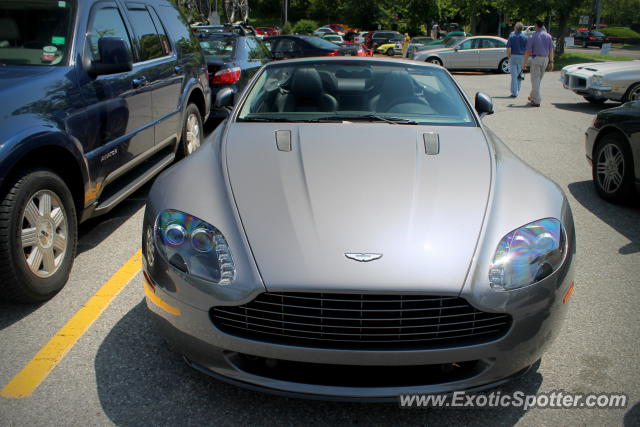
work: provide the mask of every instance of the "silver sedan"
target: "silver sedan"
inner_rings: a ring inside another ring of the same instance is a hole
[[[521,161],[482,122],[482,116],[493,112],[491,99],[479,92],[473,103],[444,68],[405,60],[340,57],[279,61],[266,65],[253,79],[228,118],[196,152],[159,176],[150,191],[143,227],[143,262],[147,305],[165,339],[180,352],[191,366],[216,378],[241,386],[286,395],[332,399],[393,400],[406,393],[434,393],[491,388],[523,373],[538,360],[560,330],[573,285],[575,245],[574,224],[567,199],[557,185]],[[218,107],[233,104],[233,90],[220,90],[215,101]]]
[[[474,36],[459,41],[452,46],[444,48],[417,52],[414,56],[413,60],[433,63],[452,70],[496,70],[502,73],[509,73],[509,60],[506,50],[506,46],[507,40],[499,37],[487,36]]]

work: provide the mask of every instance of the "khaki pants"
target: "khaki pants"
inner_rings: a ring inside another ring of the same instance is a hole
[[[528,63],[531,77],[531,83],[532,87],[531,92],[531,101],[537,104],[541,104],[541,98],[540,89],[541,81],[545,72],[548,63],[549,57],[535,56],[537,57],[530,57]]]

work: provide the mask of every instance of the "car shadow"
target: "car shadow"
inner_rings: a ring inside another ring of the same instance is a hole
[[[575,182],[568,185],[568,189],[577,201],[596,216],[628,239],[630,243],[620,248],[618,252],[623,255],[633,254],[640,252],[640,229],[638,226],[639,213],[638,204],[629,206],[616,205],[608,202],[599,197],[594,187],[593,181],[587,181]]]
[[[550,103],[557,108],[569,111],[582,113],[595,114],[605,109],[619,106],[622,104],[615,102],[606,102],[600,105],[594,104],[587,102],[577,102],[573,103]]]
[[[32,304],[22,304],[8,301],[0,300],[0,330],[3,330],[39,309],[39,308],[46,303]]]
[[[112,209],[109,213],[88,220],[78,226],[78,234],[77,255],[96,247],[107,238],[134,214],[143,207],[145,206],[149,191],[154,180],[151,180]]]
[[[640,402],[636,402],[625,414],[623,423],[624,427],[629,427],[636,426],[640,425]]]
[[[189,367],[180,356],[167,349],[162,339],[156,334],[153,322],[148,314],[145,302],[141,301],[112,328],[99,347],[95,360],[95,368],[98,396],[104,412],[115,425],[148,425],[260,425],[268,423],[280,425],[325,424],[330,420],[332,424],[342,425],[349,424],[451,424],[454,418],[457,424],[481,425],[514,425],[526,412],[521,408],[445,408],[401,409],[397,403],[378,404],[329,402],[282,397],[238,388],[209,377]],[[535,365],[527,374],[498,389],[502,394],[520,391],[526,394],[536,394],[543,380]]]

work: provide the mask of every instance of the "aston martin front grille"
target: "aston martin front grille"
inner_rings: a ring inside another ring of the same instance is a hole
[[[268,293],[259,294],[253,301],[240,306],[219,306],[211,309],[210,314],[214,325],[225,333],[243,338],[278,344],[320,348],[372,350],[399,349],[427,349],[462,346],[487,342],[502,337],[511,326],[511,316],[503,313],[488,313],[477,310],[462,298],[451,296],[344,294],[326,293]]]

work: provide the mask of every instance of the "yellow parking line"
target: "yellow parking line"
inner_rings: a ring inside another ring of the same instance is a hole
[[[138,250],[76,313],[12,380],[0,391],[0,395],[7,398],[22,398],[30,396],[35,390],[69,351],[77,341],[108,306],[111,302],[134,277],[141,270],[141,250]]]

